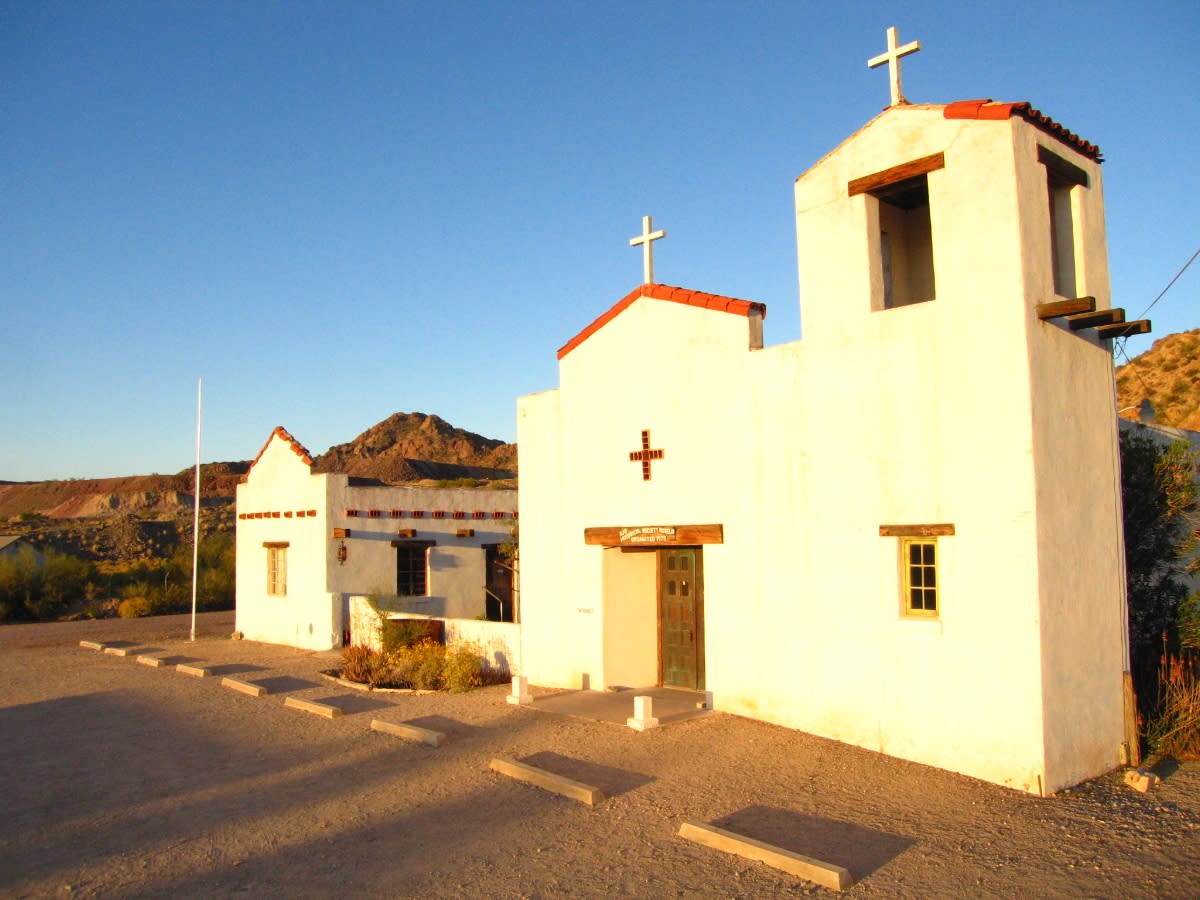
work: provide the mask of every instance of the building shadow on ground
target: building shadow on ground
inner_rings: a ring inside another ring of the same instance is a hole
[[[357,695],[334,695],[325,697],[309,698],[313,702],[334,707],[340,710],[343,715],[347,716],[377,711],[383,709],[392,709],[393,705],[387,702]]]
[[[544,751],[523,757],[519,761],[600,789],[608,797],[614,797],[637,789],[654,781],[653,777],[629,770],[606,766],[565,756],[549,751]]]
[[[755,804],[712,821],[711,825],[805,856],[846,868],[857,881],[869,876],[916,843],[912,839],[848,822]]]
[[[291,676],[281,675],[251,680],[247,682],[265,688],[268,694],[281,694],[318,687],[319,683]]]

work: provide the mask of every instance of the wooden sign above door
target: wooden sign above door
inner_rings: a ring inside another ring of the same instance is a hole
[[[594,527],[584,528],[585,544],[614,547],[625,546],[687,546],[723,543],[723,526],[718,524],[639,526]]]

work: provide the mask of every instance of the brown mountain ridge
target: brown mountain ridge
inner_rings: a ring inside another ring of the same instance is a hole
[[[1200,431],[1200,328],[1169,335],[1154,342],[1150,349],[1116,369],[1117,405],[1123,418],[1138,420],[1141,402],[1149,398],[1157,424]]]
[[[167,555],[180,540],[190,539],[194,501],[193,488],[194,470],[190,467],[172,475],[146,475],[96,479],[72,479],[37,482],[0,482],[0,529],[7,534],[23,534],[35,545],[54,548],[86,559],[130,560]],[[338,472],[386,483],[449,481],[515,484],[516,446],[457,428],[435,415],[400,412],[370,428],[348,443],[336,445],[314,459],[314,472]],[[249,460],[202,465],[202,533],[233,530],[236,486],[252,465]]]

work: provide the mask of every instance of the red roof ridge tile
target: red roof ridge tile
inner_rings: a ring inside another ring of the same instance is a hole
[[[1099,163],[1104,161],[1100,148],[1080,137],[1032,106],[1028,101],[997,103],[989,99],[960,100],[946,105],[943,110],[944,119],[1000,120],[1016,116],[1021,118],[1085,156]]]
[[[297,454],[305,465],[313,466],[313,459],[309,451],[292,435],[282,426],[276,426],[240,481],[244,482],[248,479],[250,472],[262,457],[274,438],[278,437],[288,443],[293,452]]]
[[[753,313],[766,317],[766,307],[763,303],[722,296],[669,285],[653,283],[640,285],[611,307],[559,349],[557,356],[559,361],[641,297],[678,303],[730,313],[748,317]]]

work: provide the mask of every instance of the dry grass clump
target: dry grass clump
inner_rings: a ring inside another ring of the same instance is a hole
[[[1200,666],[1196,657],[1164,656],[1159,672],[1159,712],[1148,724],[1146,734],[1148,744],[1155,753],[1169,755],[1182,759],[1200,759]]]

